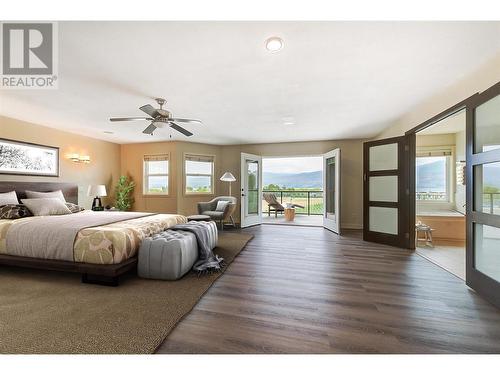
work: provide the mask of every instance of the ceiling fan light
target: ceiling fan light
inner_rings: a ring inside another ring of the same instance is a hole
[[[165,127],[166,123],[165,121],[153,121],[152,123],[155,127],[160,128],[161,128]]]

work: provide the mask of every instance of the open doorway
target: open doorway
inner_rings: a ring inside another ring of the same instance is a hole
[[[262,224],[300,225],[307,226],[323,226],[324,201],[323,184],[323,156],[315,156],[273,157],[262,157],[263,172],[262,219]]]
[[[465,177],[466,157],[466,111],[463,109],[416,133],[416,163],[415,190],[416,206],[415,247],[417,253],[459,277],[465,281],[466,257],[465,251],[466,241],[466,181]]]

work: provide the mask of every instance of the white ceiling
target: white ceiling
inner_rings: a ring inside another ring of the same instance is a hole
[[[460,132],[465,131],[466,127],[466,113],[465,109],[452,115],[417,133],[417,135],[424,135],[447,134],[451,134]]]
[[[419,102],[473,71],[500,52],[500,22],[415,22],[411,23],[399,22],[59,22],[59,90],[1,90],[0,113],[6,116],[120,143],[169,140],[169,131],[164,129],[151,136],[140,133],[148,124],[144,122],[109,123],[108,118],[115,116],[142,116],[138,107],[147,103],[154,104],[153,97],[167,97],[167,108],[177,117],[200,118],[205,125],[186,125],[195,134],[189,141],[220,144],[257,143],[373,137],[392,121],[408,111]],[[280,51],[272,54],[264,48],[264,39],[277,35],[284,39],[285,47]],[[187,139],[181,135],[174,134],[173,139]],[[295,125],[283,125],[292,118]]]

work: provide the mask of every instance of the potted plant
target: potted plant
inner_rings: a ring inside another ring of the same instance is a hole
[[[115,189],[115,206],[118,210],[122,211],[126,211],[130,210],[134,202],[134,199],[132,195],[135,187],[135,183],[130,179],[126,176],[120,176],[119,180]]]

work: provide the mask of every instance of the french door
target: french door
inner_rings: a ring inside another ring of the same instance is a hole
[[[241,153],[241,228],[261,224],[262,222],[262,158],[261,156],[244,153]]]
[[[340,149],[335,149],[323,155],[323,170],[324,202],[323,227],[332,231],[340,235],[340,168],[341,162],[340,153]]]
[[[492,303],[500,308],[500,83],[473,98],[467,108],[466,135],[466,229],[466,284]]]
[[[408,175],[410,171],[409,160],[409,138],[404,136],[368,142],[364,142],[364,178],[363,203],[364,213],[363,236],[364,240],[407,248],[410,244],[408,203],[409,199]]]

